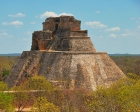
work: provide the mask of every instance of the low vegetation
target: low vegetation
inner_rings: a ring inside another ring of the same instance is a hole
[[[128,75],[126,74],[131,73],[136,74],[140,76],[140,56],[111,56],[112,59],[124,73],[124,74]]]
[[[0,108],[1,112],[3,110],[7,112],[12,112],[16,107],[18,112],[22,112],[26,107],[31,108],[30,112],[138,112],[140,109],[140,79],[135,77],[122,79],[115,83],[110,87],[108,88],[102,87],[98,87],[96,91],[90,92],[87,90],[83,89],[67,90],[68,89],[61,90],[57,87],[53,87],[43,76],[35,76],[33,77],[28,79],[25,83],[20,86],[11,88],[12,92],[8,93],[6,93],[2,90],[7,90],[6,83],[5,85],[2,81],[0,84],[1,87],[3,87],[0,93]],[[37,85],[34,83],[36,81]],[[134,75],[136,74],[132,74],[130,75]]]
[[[1,79],[6,76],[9,75],[9,71],[10,71],[14,63],[17,58],[17,57],[12,56],[14,57],[10,56],[0,56],[0,79]]]
[[[14,108],[12,104],[13,99],[13,95],[8,93],[4,93],[4,91],[7,91],[7,84],[3,83],[5,82],[0,82],[0,112],[4,111],[7,112],[11,112],[15,109]]]

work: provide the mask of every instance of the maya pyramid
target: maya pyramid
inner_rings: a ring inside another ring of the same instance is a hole
[[[80,30],[81,21],[77,20],[72,16],[61,16],[59,17],[51,17],[47,18],[43,24],[43,31],[35,31],[32,35],[32,42],[31,51],[23,51],[22,55],[17,59],[6,81],[9,87],[17,86],[24,82],[27,78],[36,75],[41,75],[45,76],[47,80],[61,88],[67,88],[71,89],[76,88],[83,88],[91,90],[96,90],[97,86],[104,86],[108,87],[114,82],[121,78],[125,77],[124,73],[117,66],[108,55],[106,52],[97,52],[92,43],[91,39],[87,35],[87,30]]]

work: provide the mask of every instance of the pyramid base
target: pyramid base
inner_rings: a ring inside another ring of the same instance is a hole
[[[36,75],[41,75],[45,76],[47,80],[54,84],[58,86],[62,89],[66,88],[71,89],[78,88],[82,88],[92,90],[96,90],[97,86],[104,86],[108,87],[119,79],[125,77],[124,73],[117,66],[108,55],[107,53],[103,52],[95,52],[97,53],[90,51],[86,52],[78,51],[80,52],[68,51],[53,51],[24,51],[21,56],[17,59],[10,73],[8,78],[6,80],[6,84],[7,82],[9,87],[16,86],[20,85],[22,83],[29,77]]]

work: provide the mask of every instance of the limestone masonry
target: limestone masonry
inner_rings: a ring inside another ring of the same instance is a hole
[[[58,17],[51,17],[47,18],[43,24],[43,31],[35,31],[32,36],[32,42],[31,51],[23,51],[22,55],[17,59],[11,71],[9,76],[6,81],[10,87],[19,85],[25,81],[29,77],[36,75],[41,75],[45,76],[47,80],[63,89],[66,88],[70,89],[79,88],[85,88],[91,90],[96,90],[96,87],[103,85],[107,87],[111,85],[114,82],[121,78],[126,77],[123,73],[118,67],[105,52],[96,52],[91,40],[87,35],[87,30],[81,30],[80,27],[81,21],[77,20],[72,16],[62,16]]]

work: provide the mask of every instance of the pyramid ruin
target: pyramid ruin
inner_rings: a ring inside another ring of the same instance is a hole
[[[114,82],[121,78],[126,77],[123,73],[107,54],[106,52],[97,52],[90,38],[87,34],[87,30],[81,30],[80,27],[81,21],[77,20],[72,16],[62,16],[58,17],[51,17],[47,18],[43,24],[43,31],[35,31],[32,35],[32,42],[31,51],[23,51],[22,55],[17,59],[6,81],[9,87],[16,86],[20,85],[23,82],[29,77],[36,75],[41,75],[45,76],[47,80],[56,85],[62,88],[67,88],[71,89],[76,88],[85,88],[91,90],[96,90],[97,86],[103,85],[107,87],[111,85]]]

